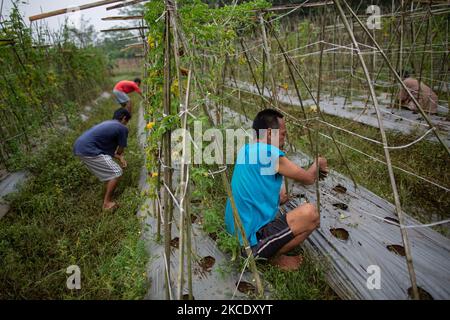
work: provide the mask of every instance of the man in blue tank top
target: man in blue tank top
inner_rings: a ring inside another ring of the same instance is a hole
[[[252,124],[256,134],[256,141],[243,146],[238,153],[231,183],[233,197],[248,241],[255,257],[268,259],[273,264],[284,270],[296,270],[302,262],[302,257],[284,255],[300,244],[319,226],[320,220],[316,207],[308,203],[303,204],[284,215],[277,216],[279,205],[287,201],[288,197],[285,190],[282,186],[283,177],[293,179],[305,185],[314,184],[318,169],[326,174],[328,170],[326,159],[321,157],[307,171],[288,160],[284,152],[280,150],[283,146],[286,135],[286,125],[281,113],[272,109],[267,109],[258,113]],[[225,221],[228,232],[234,235],[237,231],[242,244],[240,232],[235,228],[232,207],[228,198],[225,215]]]

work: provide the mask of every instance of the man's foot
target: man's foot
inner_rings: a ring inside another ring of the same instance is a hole
[[[281,255],[277,257],[270,260],[270,263],[275,266],[276,266],[285,271],[293,271],[298,270],[303,261],[303,257],[301,255],[295,256],[291,256]]]
[[[108,202],[103,204],[103,210],[112,210],[117,208],[118,206],[119,205],[115,202]]]

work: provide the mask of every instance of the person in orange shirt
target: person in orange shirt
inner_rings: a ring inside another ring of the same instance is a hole
[[[138,93],[141,97],[143,97],[142,93],[140,89],[141,79],[137,78],[133,81],[123,80],[118,82],[115,86],[113,90],[113,91],[114,96],[115,94],[116,100],[121,106],[125,108],[131,113],[132,109],[131,101],[128,95],[130,93],[134,92]]]

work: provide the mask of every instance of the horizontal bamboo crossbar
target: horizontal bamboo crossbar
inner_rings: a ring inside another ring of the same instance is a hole
[[[118,16],[106,17],[102,18],[103,21],[122,20],[140,20],[144,18],[144,16],[142,15],[137,15],[133,16]]]
[[[106,8],[106,10],[110,10],[117,9],[133,5],[138,4],[145,1],[149,1],[147,0],[135,0],[124,3],[116,5],[109,7]]]
[[[149,28],[147,27],[144,26],[140,27],[134,27],[120,28],[106,29],[100,31],[102,32],[114,32],[121,31],[138,30],[144,30]]]
[[[84,10],[97,7],[114,3],[126,1],[124,0],[101,0],[103,1],[99,1],[84,5],[71,7],[52,11],[46,13],[42,13],[37,15],[30,16],[29,19],[31,22],[34,21],[47,18],[50,17],[68,13]]]

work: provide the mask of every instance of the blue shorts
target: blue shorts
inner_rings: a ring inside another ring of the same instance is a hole
[[[119,104],[123,106],[127,104],[130,99],[127,94],[121,91],[115,90],[113,90],[113,94],[115,95],[116,99],[116,100]]]

